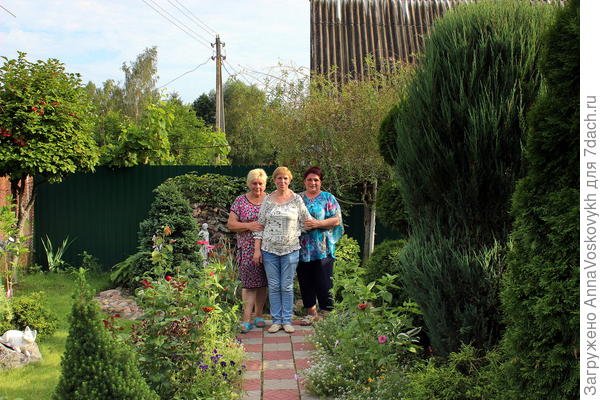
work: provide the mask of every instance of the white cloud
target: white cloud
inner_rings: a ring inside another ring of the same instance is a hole
[[[203,38],[204,45],[193,39],[155,12],[142,0],[105,1],[79,0],[64,1],[4,0],[3,5],[17,15],[17,19],[0,10],[0,55],[14,58],[20,50],[28,53],[30,60],[56,58],[65,63],[69,72],[80,72],[84,81],[91,80],[98,84],[107,79],[123,80],[121,66],[123,62],[130,62],[147,47],[158,46],[158,61],[159,86],[192,69],[212,56],[212,49],[206,48],[206,42],[213,42],[214,38],[179,12],[172,4],[183,4],[198,18],[217,31],[224,43],[228,62],[237,69],[242,65],[261,70],[279,63],[309,66],[309,0],[145,0],[156,8],[158,4],[187,25]],[[191,102],[200,94],[214,88],[215,65],[212,61],[168,85],[168,92],[177,91],[185,101]]]

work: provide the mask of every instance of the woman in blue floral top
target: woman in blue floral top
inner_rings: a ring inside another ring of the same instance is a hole
[[[331,291],[332,286],[333,266],[335,255],[335,245],[343,234],[343,228],[341,210],[338,202],[332,194],[321,190],[321,185],[323,178],[323,171],[318,167],[312,166],[304,174],[305,191],[300,194],[309,212],[314,219],[305,221],[305,227],[307,231],[300,236],[300,261],[297,268],[297,272],[302,299],[308,315],[304,320],[304,324],[310,324],[318,318],[317,303],[322,311],[330,311],[333,306]]]

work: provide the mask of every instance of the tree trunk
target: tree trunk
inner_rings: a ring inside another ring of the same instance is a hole
[[[373,183],[365,182],[363,188],[364,224],[364,236],[365,236],[363,244],[363,261],[366,261],[373,251],[375,238],[376,214],[375,203],[377,192],[377,182],[376,179]]]
[[[27,198],[26,184],[28,176],[24,175],[15,180],[11,180],[11,191],[14,210],[17,218],[17,227],[18,237],[14,240],[20,240],[20,238],[24,237],[24,230],[27,219],[33,206],[36,193],[36,185],[34,180],[32,180],[32,185],[31,196]],[[18,265],[20,254],[11,255],[10,265]],[[16,266],[13,270],[13,275],[11,284],[17,282],[18,274]]]

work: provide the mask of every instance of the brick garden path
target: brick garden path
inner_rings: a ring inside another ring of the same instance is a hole
[[[286,333],[282,330],[273,334],[267,332],[270,321],[265,328],[255,328],[249,332],[238,336],[241,340],[246,350],[246,368],[243,387],[245,392],[242,400],[314,400],[319,399],[307,393],[303,388],[302,371],[309,366],[311,353],[314,348],[312,344],[308,343],[308,337],[314,333],[314,329],[310,327],[300,326],[294,321],[295,332],[291,334]]]

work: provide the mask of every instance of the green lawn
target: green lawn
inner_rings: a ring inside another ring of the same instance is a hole
[[[71,297],[75,289],[76,281],[75,276],[71,274],[38,273],[23,276],[15,292],[17,296],[35,291],[44,291],[47,299],[47,307],[59,317],[59,328],[52,337],[43,338],[38,336],[37,340],[43,359],[42,361],[22,368],[6,371],[0,371],[0,400],[41,400],[50,399],[60,375],[60,363],[69,329],[68,319],[71,309],[72,301]],[[95,290],[103,290],[109,287],[108,273],[103,275],[88,275],[88,281]]]

